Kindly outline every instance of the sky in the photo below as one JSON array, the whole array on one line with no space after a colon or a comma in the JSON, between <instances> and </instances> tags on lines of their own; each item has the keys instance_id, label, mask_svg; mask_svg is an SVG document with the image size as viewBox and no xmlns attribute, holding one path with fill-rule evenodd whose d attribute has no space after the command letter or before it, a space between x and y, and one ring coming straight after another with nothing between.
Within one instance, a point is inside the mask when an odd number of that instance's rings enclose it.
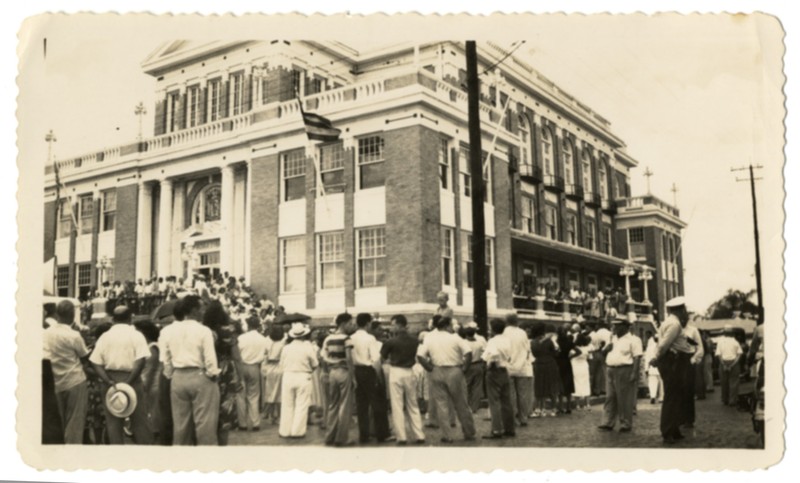
<instances>
[{"instance_id":1,"label":"sky","mask_svg":"<svg viewBox=\"0 0 800 483\"><path fill-rule=\"evenodd\" d=\"M673 203L672 184L678 185L677 204L687 225L683 248L687 300L691 310L702 312L729 289L749 290L755 287L753 233L749 184L737 182L737 175L729 169L751 163L765 165L757 188L762 230L762 256L775 256L782 248L780 224L782 144L781 73L773 64L780 55L780 36L747 17L709 16L649 18L634 15L609 17L553 16L530 18L519 57L612 123L612 131L626 142L628 153L641 163L631 174L632 193L646 195L645 167L654 173L650 181L652 194ZM19 127L27 156L39 163L47 158L46 132L52 128L58 139L54 146L55 158L63 159L136 140L139 126L133 109L140 100L148 109L144 122L144 136L152 135L155 80L142 72L140 63L165 41L176 37L170 31L136 30L117 35L74 31L68 24L49 31L45 58L42 38L31 37L30 45L41 45L41 55L31 55L27 71L38 77L20 97L29 96L30 121ZM495 41L500 45L511 45L512 41Z\"/></svg>"}]
</instances>

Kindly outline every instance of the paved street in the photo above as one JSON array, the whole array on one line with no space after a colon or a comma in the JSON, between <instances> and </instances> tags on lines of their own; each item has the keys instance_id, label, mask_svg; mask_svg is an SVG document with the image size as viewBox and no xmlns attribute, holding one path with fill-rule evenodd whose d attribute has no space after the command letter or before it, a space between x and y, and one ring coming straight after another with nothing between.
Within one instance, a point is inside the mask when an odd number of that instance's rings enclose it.
<instances>
[{"instance_id":1,"label":"paved street","mask_svg":"<svg viewBox=\"0 0 800 483\"><path fill-rule=\"evenodd\" d=\"M527 427L517 429L517 437L512 439L484 440L479 437L490 432L487 409L481 409L475 418L479 439L473 442L468 442L456 440L455 445L463 446L532 447L617 447L654 448L664 447L659 432L660 405L651 405L648 400L639 400L638 414L634 419L634 429L632 433L604 432L597 430L603 406L596 405L589 411L575 411L571 414L530 420ZM752 429L749 413L723 406L718 400L719 392L717 387L717 392L709 394L709 399L697 402L697 422L694 434L689 430L685 430L686 439L670 448L756 448L757 439ZM277 425L272 425L265 421L265 426L258 432L233 431L230 436L229 445L323 445L324 430L311 425L305 438L288 440L280 438L277 433ZM426 428L427 446L442 446L439 429ZM351 433L351 441L357 441L357 428L354 417ZM395 443L386 443L382 446L391 446Z\"/></svg>"}]
</instances>

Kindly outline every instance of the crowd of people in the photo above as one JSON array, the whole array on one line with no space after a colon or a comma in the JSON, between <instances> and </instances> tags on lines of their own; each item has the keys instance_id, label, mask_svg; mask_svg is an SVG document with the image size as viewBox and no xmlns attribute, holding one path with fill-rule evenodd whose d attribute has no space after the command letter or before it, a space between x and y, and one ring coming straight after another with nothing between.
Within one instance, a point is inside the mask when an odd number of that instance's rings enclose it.
<instances>
[{"instance_id":1,"label":"crowd of people","mask_svg":"<svg viewBox=\"0 0 800 483\"><path fill-rule=\"evenodd\" d=\"M157 324L150 320L132 321L133 310L123 303L114 304L111 321L84 327L74 327L74 306L67 300L50 309L45 320L43 443L91 444L122 443L177 445L226 445L230 431L256 431L275 426L281 438L304 438L310 424L324 430L326 445L341 446L370 443L425 444L425 428L440 427L442 444L454 442L458 424L465 440L478 439L474 416L487 401L492 430L482 438L511 438L532 419L570 414L574 410L590 410L590 396L605 394L599 430L632 431L640 379L649 379L651 404L663 400L661 431L666 444L681 439L680 426L694 424L694 367L704 358L702 338L692 331L681 299L667 303L670 314L643 352L643 343L625 319L555 325L537 322L523 328L514 314L488 321L488 340L479 334L477 323L457 324L444 293L439 293L439 306L423 331L412 333L405 315L393 315L388 326L367 313L337 315L332 327L311 328L305 319L275 317L275 309L264 318L264 304L256 308L243 281L233 280L227 285L199 283L173 293L171 324ZM715 350L722 363L721 374L731 372L741 352L722 341ZM732 375L723 384L723 400L736 394ZM358 440L350 439L354 415Z\"/></svg>"},{"instance_id":2,"label":"crowd of people","mask_svg":"<svg viewBox=\"0 0 800 483\"><path fill-rule=\"evenodd\" d=\"M545 306L562 304L566 303L570 304L570 312L585 319L603 319L609 322L615 318L618 313L622 314L627 312L628 297L620 286L606 293L593 287L583 291L575 285L565 290L556 282L540 283L534 282L532 283L518 282L514 284L512 290L515 298L522 307L531 310L536 309L535 298L544 298ZM556 311L556 306L551 308Z\"/></svg>"}]
</instances>

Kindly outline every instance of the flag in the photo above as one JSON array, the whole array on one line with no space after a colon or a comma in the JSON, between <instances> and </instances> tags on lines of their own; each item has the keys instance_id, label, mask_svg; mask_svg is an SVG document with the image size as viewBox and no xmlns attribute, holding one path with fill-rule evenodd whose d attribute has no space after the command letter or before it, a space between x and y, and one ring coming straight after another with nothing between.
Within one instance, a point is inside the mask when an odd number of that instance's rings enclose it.
<instances>
[{"instance_id":1,"label":"flag","mask_svg":"<svg viewBox=\"0 0 800 483\"><path fill-rule=\"evenodd\" d=\"M329 142L338 140L341 130L333 127L331 121L324 117L317 114L304 112L301 106L301 111L307 136L309 140L318 141Z\"/></svg>"}]
</instances>

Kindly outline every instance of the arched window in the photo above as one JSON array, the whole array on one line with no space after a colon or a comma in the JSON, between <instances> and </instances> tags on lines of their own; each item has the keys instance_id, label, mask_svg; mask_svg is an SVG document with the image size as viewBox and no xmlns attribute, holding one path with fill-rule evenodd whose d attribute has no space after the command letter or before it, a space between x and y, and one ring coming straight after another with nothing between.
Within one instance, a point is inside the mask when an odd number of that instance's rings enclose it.
<instances>
[{"instance_id":1,"label":"arched window","mask_svg":"<svg viewBox=\"0 0 800 483\"><path fill-rule=\"evenodd\" d=\"M607 188L607 173L605 165L605 162L601 160L599 164L600 164L599 169L599 177L598 184L599 194L601 195L601 199L605 199L608 197Z\"/></svg>"},{"instance_id":2,"label":"arched window","mask_svg":"<svg viewBox=\"0 0 800 483\"><path fill-rule=\"evenodd\" d=\"M571 143L565 139L563 146L562 155L564 167L565 177L565 181L567 185L571 185L575 183L574 176L574 171L573 152Z\"/></svg>"},{"instance_id":3,"label":"arched window","mask_svg":"<svg viewBox=\"0 0 800 483\"><path fill-rule=\"evenodd\" d=\"M593 193L593 175L592 170L591 161L588 150L583 150L581 156L582 175L583 183L583 188L586 193Z\"/></svg>"},{"instance_id":4,"label":"arched window","mask_svg":"<svg viewBox=\"0 0 800 483\"><path fill-rule=\"evenodd\" d=\"M528 121L525 117L521 115L519 125L519 150L520 154L519 165L530 165L529 152L529 140Z\"/></svg>"},{"instance_id":5,"label":"arched window","mask_svg":"<svg viewBox=\"0 0 800 483\"><path fill-rule=\"evenodd\" d=\"M544 174L547 176L555 176L554 158L553 151L554 151L553 144L549 130L543 127L542 130L542 153Z\"/></svg>"},{"instance_id":6,"label":"arched window","mask_svg":"<svg viewBox=\"0 0 800 483\"><path fill-rule=\"evenodd\" d=\"M221 216L220 206L221 196L221 185L218 183L214 183L207 186L200 191L195 198L192 211L192 224L196 225L220 220Z\"/></svg>"}]
</instances>

